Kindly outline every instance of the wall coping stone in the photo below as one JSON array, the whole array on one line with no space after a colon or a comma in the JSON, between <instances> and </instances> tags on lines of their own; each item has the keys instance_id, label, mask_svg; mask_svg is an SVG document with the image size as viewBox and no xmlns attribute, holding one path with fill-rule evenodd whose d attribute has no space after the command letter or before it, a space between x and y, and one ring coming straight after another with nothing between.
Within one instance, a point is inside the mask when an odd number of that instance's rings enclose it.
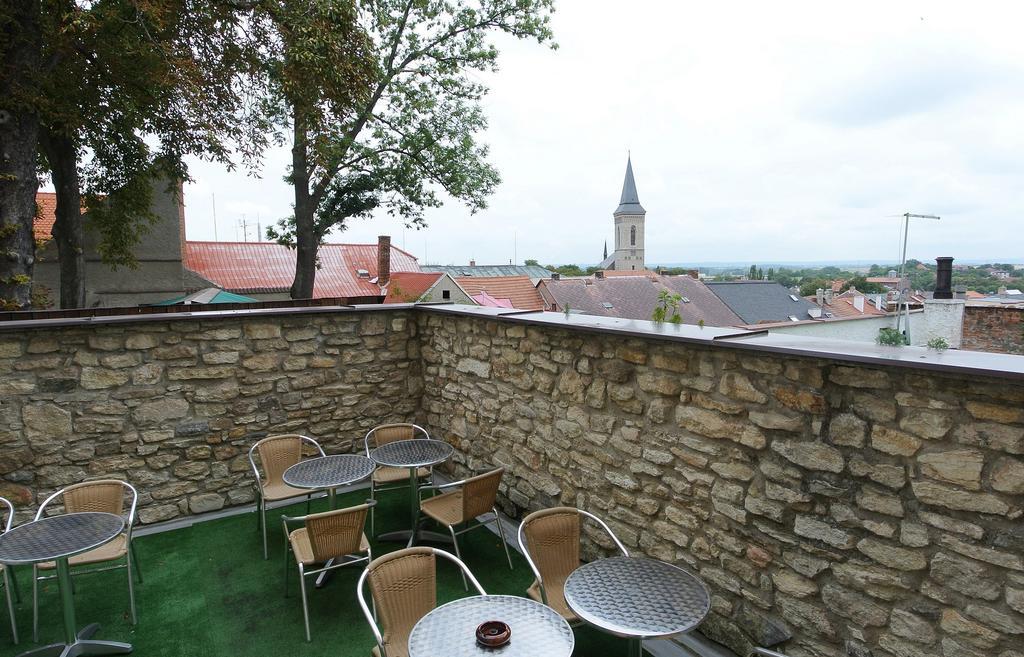
<instances>
[{"instance_id":1,"label":"wall coping stone","mask_svg":"<svg viewBox=\"0 0 1024 657\"><path fill-rule=\"evenodd\" d=\"M763 331L734 328L708 327L596 316L538 311L526 311L472 306L460 304L402 303L398 304L368 304L349 306L322 306L227 310L150 315L135 315L25 320L0 322L0 332L34 330L73 326L134 324L192 319L203 321L260 317L284 317L308 314L385 312L413 309L420 312L493 319L498 321L593 333L622 335L662 341L704 345L709 347L825 359L888 367L898 367L964 375L980 375L1024 382L1024 356L998 353L952 350L940 352L920 347L894 347L799 335L770 334Z\"/></svg>"}]
</instances>

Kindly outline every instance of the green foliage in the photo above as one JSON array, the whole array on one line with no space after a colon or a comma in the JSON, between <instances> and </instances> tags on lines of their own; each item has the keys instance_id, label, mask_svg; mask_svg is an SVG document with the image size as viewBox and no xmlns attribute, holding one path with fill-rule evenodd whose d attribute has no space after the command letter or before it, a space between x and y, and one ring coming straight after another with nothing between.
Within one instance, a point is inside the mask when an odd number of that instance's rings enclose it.
<instances>
[{"instance_id":1,"label":"green foliage","mask_svg":"<svg viewBox=\"0 0 1024 657\"><path fill-rule=\"evenodd\" d=\"M909 344L909 342L904 334L894 328L887 328L889 327L879 329L879 333L876 339L877 344L889 346L903 346Z\"/></svg>"},{"instance_id":2,"label":"green foliage","mask_svg":"<svg viewBox=\"0 0 1024 657\"><path fill-rule=\"evenodd\" d=\"M831 282L823 278L818 278L803 282L800 286L799 292L801 296L812 296L816 294L817 289L831 289Z\"/></svg>"},{"instance_id":3,"label":"green foliage","mask_svg":"<svg viewBox=\"0 0 1024 657\"><path fill-rule=\"evenodd\" d=\"M949 348L949 342L945 338L941 337L937 337L930 339L927 343L927 348L932 349L942 352Z\"/></svg>"},{"instance_id":4,"label":"green foliage","mask_svg":"<svg viewBox=\"0 0 1024 657\"><path fill-rule=\"evenodd\" d=\"M557 265L548 264L543 266L548 270L558 273L562 276L571 277L589 276L602 269L596 266L591 266L584 269L575 264Z\"/></svg>"},{"instance_id":5,"label":"green foliage","mask_svg":"<svg viewBox=\"0 0 1024 657\"><path fill-rule=\"evenodd\" d=\"M296 219L280 221L273 234L274 240L303 249L304 239L320 242L331 229L343 229L348 221L381 210L403 219L408 227L424 225L426 209L439 207L446 196L462 201L474 212L483 208L499 182L498 172L487 161L488 149L477 137L487 127L481 101L487 90L479 75L496 70L498 51L490 37L497 32L544 42L551 40L549 22L554 0L366 0L270 0L257 4L257 16L269 25L268 66L272 82L267 100L280 141L290 127L295 145L289 180L296 188Z\"/></svg>"},{"instance_id":6,"label":"green foliage","mask_svg":"<svg viewBox=\"0 0 1024 657\"><path fill-rule=\"evenodd\" d=\"M840 287L840 292L846 292L852 287L861 292L866 293L881 293L886 292L886 288L880 284L868 282L865 277L859 275L849 279Z\"/></svg>"},{"instance_id":7,"label":"green foliage","mask_svg":"<svg viewBox=\"0 0 1024 657\"><path fill-rule=\"evenodd\" d=\"M538 260L534 259L527 259L523 262L525 266L539 266Z\"/></svg>"},{"instance_id":8,"label":"green foliage","mask_svg":"<svg viewBox=\"0 0 1024 657\"><path fill-rule=\"evenodd\" d=\"M667 320L678 325L682 322L682 318L678 311L679 304L682 298L680 294L676 293L672 293L665 289L663 289L659 292L657 304L652 312L652 320L659 323Z\"/></svg>"}]
</instances>

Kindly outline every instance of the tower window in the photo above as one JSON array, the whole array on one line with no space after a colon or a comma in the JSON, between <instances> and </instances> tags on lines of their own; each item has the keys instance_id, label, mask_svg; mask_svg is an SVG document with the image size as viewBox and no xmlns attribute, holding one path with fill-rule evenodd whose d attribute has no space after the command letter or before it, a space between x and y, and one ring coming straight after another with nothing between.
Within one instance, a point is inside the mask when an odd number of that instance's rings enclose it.
<instances>
[{"instance_id":1,"label":"tower window","mask_svg":"<svg viewBox=\"0 0 1024 657\"><path fill-rule=\"evenodd\" d=\"M636 227L632 226L630 230L630 245L635 247L636 243Z\"/></svg>"}]
</instances>

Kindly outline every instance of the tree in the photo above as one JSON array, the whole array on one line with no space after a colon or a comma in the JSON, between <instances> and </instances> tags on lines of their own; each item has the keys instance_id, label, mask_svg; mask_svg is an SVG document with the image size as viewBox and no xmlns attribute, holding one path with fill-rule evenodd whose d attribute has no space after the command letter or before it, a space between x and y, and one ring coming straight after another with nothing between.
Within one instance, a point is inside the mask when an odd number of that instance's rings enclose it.
<instances>
[{"instance_id":1,"label":"tree","mask_svg":"<svg viewBox=\"0 0 1024 657\"><path fill-rule=\"evenodd\" d=\"M539 266L538 260L534 259L527 259L523 262L525 266Z\"/></svg>"},{"instance_id":2,"label":"tree","mask_svg":"<svg viewBox=\"0 0 1024 657\"><path fill-rule=\"evenodd\" d=\"M186 155L202 155L231 165L230 147L241 152L243 160L251 160L265 145L264 126L246 110L247 77L254 68L256 51L242 31L242 12L211 0L109 0L105 2L77 2L73 0L42 0L43 62L39 77L37 104L41 122L39 145L44 167L53 178L57 200L53 235L58 251L61 308L80 307L85 303L83 206L89 213L103 260L110 266L137 266L133 250L153 218L150 209L153 184L162 177L171 185L188 175L182 159ZM147 137L156 138L160 147L154 152Z\"/></svg>"},{"instance_id":3,"label":"tree","mask_svg":"<svg viewBox=\"0 0 1024 657\"><path fill-rule=\"evenodd\" d=\"M34 260L33 220L36 213L35 196L38 189L36 147L38 132L38 117L31 99L35 75L41 59L39 16L39 0L16 0L0 3L0 309L13 310L28 308L31 303L31 284Z\"/></svg>"},{"instance_id":4,"label":"tree","mask_svg":"<svg viewBox=\"0 0 1024 657\"><path fill-rule=\"evenodd\" d=\"M498 173L486 160L488 147L477 142L477 135L487 124L479 102L487 89L474 75L495 69L498 52L487 36L497 31L542 42L550 40L549 17L554 0L374 0L356 5L350 0L280 0L260 3L276 27L273 105L278 126L291 128L293 146L289 181L294 187L294 214L267 230L268 237L297 248L296 275L290 294L294 299L313 296L317 249L330 229L344 229L349 219L369 216L378 208L404 218L408 226L423 225L425 209L442 205L441 192L466 203L472 212L483 208L499 181Z\"/></svg>"},{"instance_id":5,"label":"tree","mask_svg":"<svg viewBox=\"0 0 1024 657\"><path fill-rule=\"evenodd\" d=\"M886 291L884 287L876 283L869 283L864 276L856 276L846 281L842 286L840 291L845 292L852 288L864 293L882 293Z\"/></svg>"},{"instance_id":6,"label":"tree","mask_svg":"<svg viewBox=\"0 0 1024 657\"><path fill-rule=\"evenodd\" d=\"M799 291L801 296L812 296L816 294L817 289L831 289L831 281L822 278L818 278L801 283L800 289Z\"/></svg>"}]
</instances>

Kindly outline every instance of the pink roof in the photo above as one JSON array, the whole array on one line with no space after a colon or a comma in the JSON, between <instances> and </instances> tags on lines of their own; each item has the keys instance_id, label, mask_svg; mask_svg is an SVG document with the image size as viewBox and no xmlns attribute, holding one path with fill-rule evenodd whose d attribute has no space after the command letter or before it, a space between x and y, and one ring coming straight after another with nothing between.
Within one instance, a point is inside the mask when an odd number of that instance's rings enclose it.
<instances>
[{"instance_id":1,"label":"pink roof","mask_svg":"<svg viewBox=\"0 0 1024 657\"><path fill-rule=\"evenodd\" d=\"M486 291L482 291L478 294L474 295L471 297L479 306L506 308L514 308L511 300L506 298L497 298L490 296Z\"/></svg>"},{"instance_id":2,"label":"pink roof","mask_svg":"<svg viewBox=\"0 0 1024 657\"><path fill-rule=\"evenodd\" d=\"M293 282L295 270L295 251L279 244L266 242L254 243L208 242L187 241L185 250L184 266L226 290L241 294L287 292ZM381 288L371 280L377 277L377 244L324 244L319 251L320 268L315 273L314 298L381 296ZM391 272L420 271L415 257L392 245L391 250ZM357 271L364 268L369 274L367 278L359 278Z\"/></svg>"}]
</instances>

